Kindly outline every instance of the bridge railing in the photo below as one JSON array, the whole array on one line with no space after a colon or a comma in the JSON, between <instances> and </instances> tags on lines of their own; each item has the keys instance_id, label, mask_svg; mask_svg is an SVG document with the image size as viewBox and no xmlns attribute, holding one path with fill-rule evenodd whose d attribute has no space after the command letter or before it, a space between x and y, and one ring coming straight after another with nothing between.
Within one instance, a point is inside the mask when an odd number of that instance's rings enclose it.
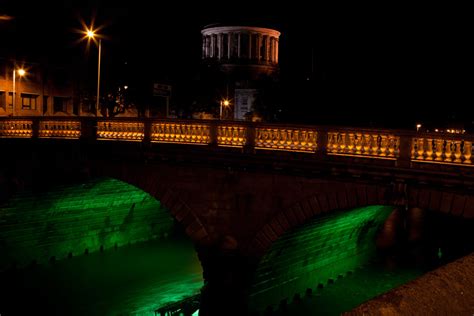
<instances>
[{"instance_id":1,"label":"bridge railing","mask_svg":"<svg viewBox=\"0 0 474 316\"><path fill-rule=\"evenodd\" d=\"M473 166L472 155L474 136L455 134L425 133L409 131L319 126L313 126L208 120L175 120L140 118L126 118L98 119L91 117L1 117L0 122L0 138L28 138L89 139L159 143L183 144L241 148L247 152L263 150L273 150L314 154L319 158L340 156L390 160L396 161L396 165L408 167L413 164L435 163L448 165Z\"/></svg>"},{"instance_id":2,"label":"bridge railing","mask_svg":"<svg viewBox=\"0 0 474 316\"><path fill-rule=\"evenodd\" d=\"M473 165L472 161L473 139L472 137L457 135L444 135L441 137L436 134L425 134L423 135L415 136L412 138L411 149L411 159L416 162L431 163L453 164L466 166Z\"/></svg>"},{"instance_id":3,"label":"bridge railing","mask_svg":"<svg viewBox=\"0 0 474 316\"><path fill-rule=\"evenodd\" d=\"M387 131L359 129L338 128L340 129L329 129L327 133L327 151L328 155L357 156L372 158L389 159L396 159L400 153L400 136L394 131Z\"/></svg>"}]
</instances>

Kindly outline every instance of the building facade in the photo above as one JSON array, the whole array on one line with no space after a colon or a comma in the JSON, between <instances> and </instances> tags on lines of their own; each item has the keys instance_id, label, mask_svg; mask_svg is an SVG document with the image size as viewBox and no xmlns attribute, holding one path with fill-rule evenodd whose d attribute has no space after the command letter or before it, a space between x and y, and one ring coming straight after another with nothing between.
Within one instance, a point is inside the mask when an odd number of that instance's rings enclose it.
<instances>
[{"instance_id":1,"label":"building facade","mask_svg":"<svg viewBox=\"0 0 474 316\"><path fill-rule=\"evenodd\" d=\"M254 114L258 108L263 106L262 96L267 88L266 83L278 82L278 74L279 42L280 32L273 29L250 26L219 26L207 26L201 31L202 37L202 59L207 68L214 72L214 76L223 80L217 80L218 88L215 97L221 105L223 100L229 100L229 108L222 110L225 119L243 120Z\"/></svg>"},{"instance_id":2,"label":"building facade","mask_svg":"<svg viewBox=\"0 0 474 316\"><path fill-rule=\"evenodd\" d=\"M59 116L80 115L79 99L75 97L73 82L71 76L71 72L64 68L47 66L36 63L19 63L13 60L4 59L0 59L0 116L36 116L40 115L49 116ZM24 74L18 70L24 69Z\"/></svg>"}]
</instances>

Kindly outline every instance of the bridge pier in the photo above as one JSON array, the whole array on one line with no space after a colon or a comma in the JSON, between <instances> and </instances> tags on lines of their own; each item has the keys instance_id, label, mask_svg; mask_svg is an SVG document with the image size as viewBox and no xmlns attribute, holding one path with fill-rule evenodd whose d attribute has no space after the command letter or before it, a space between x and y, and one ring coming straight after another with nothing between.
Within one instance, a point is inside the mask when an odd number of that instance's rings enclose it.
<instances>
[{"instance_id":1,"label":"bridge pier","mask_svg":"<svg viewBox=\"0 0 474 316\"><path fill-rule=\"evenodd\" d=\"M235 250L223 250L216 247L202 247L198 249L199 258L203 269L205 284L201 291L200 315L206 316L225 315L248 315L248 303L247 301L248 289L257 265L256 258L247 257L240 254Z\"/></svg>"}]
</instances>

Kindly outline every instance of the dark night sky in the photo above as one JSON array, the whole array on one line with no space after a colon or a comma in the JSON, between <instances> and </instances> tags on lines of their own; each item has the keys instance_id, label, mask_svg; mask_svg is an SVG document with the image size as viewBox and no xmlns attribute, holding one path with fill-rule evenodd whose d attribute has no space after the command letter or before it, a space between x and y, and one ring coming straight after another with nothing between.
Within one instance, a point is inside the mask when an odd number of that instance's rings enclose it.
<instances>
[{"instance_id":1,"label":"dark night sky","mask_svg":"<svg viewBox=\"0 0 474 316\"><path fill-rule=\"evenodd\" d=\"M429 5L413 5L397 6L389 4L379 5L316 5L312 8L294 1L284 7L269 2L243 1L224 1L217 3L137 0L133 1L47 1L26 2L15 0L0 0L0 12L14 16L13 21L0 21L0 32L4 38L0 47L0 55L23 56L29 59L40 57L54 63L71 63L82 66L93 74L97 55L95 48L87 54L84 43L74 43L79 36L72 31L81 28L80 17L89 23L91 16L96 16L96 25L104 25L102 32L108 37L103 43L104 76L116 76L127 60L131 76L144 76L160 80L173 80L192 76L200 60L200 29L205 25L217 22L244 23L277 28L283 33L280 39L280 60L282 80L288 84L288 95L294 95L298 103L291 106L316 116L320 108L330 108L349 117L361 116L422 119L431 116L446 118L472 116L472 71L471 26L467 8ZM311 73L311 61L312 51L315 71L311 81L305 80ZM302 95L315 97L303 99Z\"/></svg>"}]
</instances>

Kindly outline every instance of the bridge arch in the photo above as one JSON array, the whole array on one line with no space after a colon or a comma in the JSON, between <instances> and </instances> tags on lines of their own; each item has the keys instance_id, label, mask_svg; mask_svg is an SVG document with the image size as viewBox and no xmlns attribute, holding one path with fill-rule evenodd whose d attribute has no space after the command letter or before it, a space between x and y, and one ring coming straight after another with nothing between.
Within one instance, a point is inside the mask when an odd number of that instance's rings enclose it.
<instances>
[{"instance_id":1,"label":"bridge arch","mask_svg":"<svg viewBox=\"0 0 474 316\"><path fill-rule=\"evenodd\" d=\"M416 207L431 211L444 213L453 216L468 219L474 219L474 195L460 194L447 190L419 187L408 187L404 184L386 185L364 185L348 183L343 186L329 184L322 192L318 192L280 211L266 222L248 245L247 252L260 258L271 245L277 239L286 232L304 223L314 217L336 211L374 205L390 205L396 207Z\"/></svg>"},{"instance_id":2,"label":"bridge arch","mask_svg":"<svg viewBox=\"0 0 474 316\"><path fill-rule=\"evenodd\" d=\"M261 257L278 238L288 231L303 224L307 221L315 217L337 211L373 205L390 205L397 195L392 192L392 188L388 186L348 184L342 186L329 183L323 192L316 193L298 202L292 206L281 210L274 216L262 227L249 244L247 251L254 256Z\"/></svg>"},{"instance_id":3,"label":"bridge arch","mask_svg":"<svg viewBox=\"0 0 474 316\"><path fill-rule=\"evenodd\" d=\"M194 243L206 245L210 242L210 237L206 228L187 202L187 195L177 188L177 186L171 182L166 182L166 177L162 177L162 169L150 165L145 167L130 165L125 166L114 164L100 164L94 171L95 174L103 175L118 179L135 186L148 193L159 201L183 227L186 233Z\"/></svg>"}]
</instances>

